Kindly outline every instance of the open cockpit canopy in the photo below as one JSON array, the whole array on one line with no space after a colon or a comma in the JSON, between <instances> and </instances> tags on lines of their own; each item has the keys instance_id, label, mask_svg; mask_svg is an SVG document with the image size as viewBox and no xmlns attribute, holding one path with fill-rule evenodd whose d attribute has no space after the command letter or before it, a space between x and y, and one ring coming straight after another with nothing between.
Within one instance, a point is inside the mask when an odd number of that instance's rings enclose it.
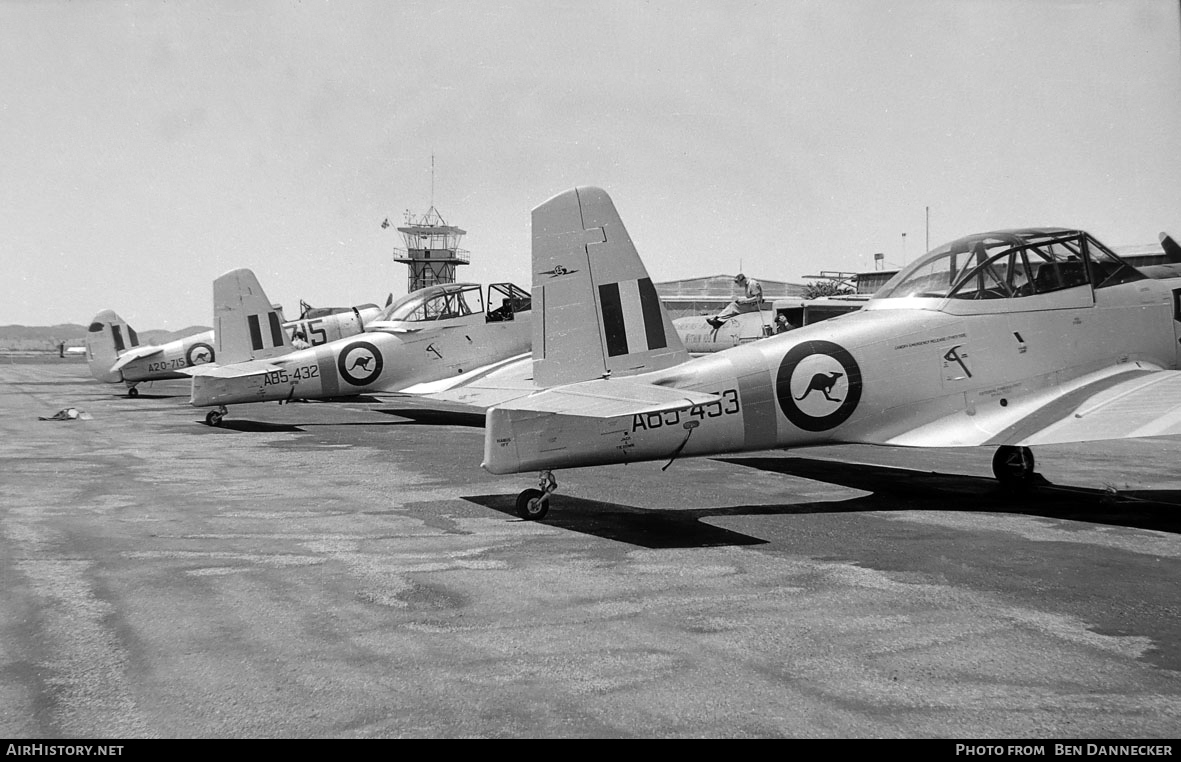
<instances>
[{"instance_id":1,"label":"open cockpit canopy","mask_svg":"<svg viewBox=\"0 0 1181 762\"><path fill-rule=\"evenodd\" d=\"M989 232L960 238L933 250L901 270L875 294L874 300L914 297L920 298L987 299L1016 298L1088 285L1100 288L1142 279L1147 276L1123 261L1108 248L1083 230L1057 228L1033 228Z\"/></svg>"},{"instance_id":2,"label":"open cockpit canopy","mask_svg":"<svg viewBox=\"0 0 1181 762\"><path fill-rule=\"evenodd\" d=\"M485 308L480 285L471 283L447 283L427 287L413 292L391 303L379 317L379 321L418 322L444 320L484 313ZM490 311L488 319L510 319L513 314L530 309L530 296L527 292L511 283L500 283L489 286L488 303ZM505 317L490 317L506 307Z\"/></svg>"}]
</instances>

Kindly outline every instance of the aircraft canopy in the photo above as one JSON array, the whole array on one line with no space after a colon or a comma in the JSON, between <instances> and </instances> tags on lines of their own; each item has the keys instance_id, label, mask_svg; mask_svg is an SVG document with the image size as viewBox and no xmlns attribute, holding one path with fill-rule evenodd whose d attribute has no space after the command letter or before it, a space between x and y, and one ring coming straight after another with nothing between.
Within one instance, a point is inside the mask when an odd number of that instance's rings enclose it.
<instances>
[{"instance_id":1,"label":"aircraft canopy","mask_svg":"<svg viewBox=\"0 0 1181 762\"><path fill-rule=\"evenodd\" d=\"M451 319L484 312L481 285L472 283L448 283L433 285L410 293L390 304L379 317L380 321L420 322ZM489 287L489 304L499 296L506 304L499 309L509 310L508 315L488 319L511 319L509 315L530 309L529 293L510 283L494 284Z\"/></svg>"},{"instance_id":2,"label":"aircraft canopy","mask_svg":"<svg viewBox=\"0 0 1181 762\"><path fill-rule=\"evenodd\" d=\"M1016 298L1090 284L1097 288L1143 279L1145 275L1119 258L1108 248L1084 231L1060 228L1036 228L988 232L960 238L933 250L901 270L875 294L874 300L912 297L970 299Z\"/></svg>"}]
</instances>

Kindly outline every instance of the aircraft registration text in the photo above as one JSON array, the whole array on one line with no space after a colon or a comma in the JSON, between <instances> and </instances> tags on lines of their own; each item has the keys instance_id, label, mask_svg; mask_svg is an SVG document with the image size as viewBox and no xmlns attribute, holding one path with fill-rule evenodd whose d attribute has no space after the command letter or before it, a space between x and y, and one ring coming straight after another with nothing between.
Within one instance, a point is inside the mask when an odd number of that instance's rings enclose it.
<instances>
[{"instance_id":1,"label":"aircraft registration text","mask_svg":"<svg viewBox=\"0 0 1181 762\"><path fill-rule=\"evenodd\" d=\"M675 426L681 423L683 417L690 420L695 419L715 418L740 412L740 404L737 389L728 389L722 392L713 392L725 398L709 403L691 405L690 408L633 415L631 432L655 429L664 426Z\"/></svg>"},{"instance_id":2,"label":"aircraft registration text","mask_svg":"<svg viewBox=\"0 0 1181 762\"><path fill-rule=\"evenodd\" d=\"M319 370L317 365L313 364L312 365L302 366L290 369L282 369L268 372L263 375L263 385L265 386L285 384L293 381L297 382L319 377Z\"/></svg>"},{"instance_id":3,"label":"aircraft registration text","mask_svg":"<svg viewBox=\"0 0 1181 762\"><path fill-rule=\"evenodd\" d=\"M187 367L189 363L183 358L175 358L177 359L149 362L147 368L148 372L154 372L165 371Z\"/></svg>"}]
</instances>

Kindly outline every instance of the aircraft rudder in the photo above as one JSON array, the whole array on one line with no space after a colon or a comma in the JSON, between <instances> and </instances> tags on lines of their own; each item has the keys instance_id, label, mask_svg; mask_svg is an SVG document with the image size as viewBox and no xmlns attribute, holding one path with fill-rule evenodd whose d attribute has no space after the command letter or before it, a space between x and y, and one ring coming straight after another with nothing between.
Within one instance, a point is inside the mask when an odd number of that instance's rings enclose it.
<instances>
[{"instance_id":1,"label":"aircraft rudder","mask_svg":"<svg viewBox=\"0 0 1181 762\"><path fill-rule=\"evenodd\" d=\"M292 348L283 326L282 312L271 303L252 270L239 267L220 276L214 282L215 355L219 363L226 364L269 358L288 353Z\"/></svg>"},{"instance_id":2,"label":"aircraft rudder","mask_svg":"<svg viewBox=\"0 0 1181 762\"><path fill-rule=\"evenodd\" d=\"M105 383L120 383L123 379L122 372L110 370L121 353L131 346L138 344L138 338L124 320L112 310L106 309L95 315L88 327L86 339L87 359L89 370L94 378Z\"/></svg>"},{"instance_id":3,"label":"aircraft rudder","mask_svg":"<svg viewBox=\"0 0 1181 762\"><path fill-rule=\"evenodd\" d=\"M554 196L533 210L533 248L534 308L541 318L534 323L535 382L542 386L574 382L610 374L625 375L661 369L684 362L689 357L610 196L599 187L581 186Z\"/></svg>"}]
</instances>

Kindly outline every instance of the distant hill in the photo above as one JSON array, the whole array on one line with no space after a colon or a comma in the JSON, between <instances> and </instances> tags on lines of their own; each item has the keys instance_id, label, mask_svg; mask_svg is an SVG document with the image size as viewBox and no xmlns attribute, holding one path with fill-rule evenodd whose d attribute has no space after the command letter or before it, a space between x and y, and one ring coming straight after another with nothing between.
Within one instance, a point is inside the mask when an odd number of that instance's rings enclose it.
<instances>
[{"instance_id":1,"label":"distant hill","mask_svg":"<svg viewBox=\"0 0 1181 762\"><path fill-rule=\"evenodd\" d=\"M65 342L66 346L83 346L88 326L76 324L59 324L52 326L38 326L8 325L0 326L0 350L43 350L47 351L56 350L58 343ZM160 344L212 329L205 326L192 326L176 331L169 331L160 329L138 332L141 344Z\"/></svg>"},{"instance_id":2,"label":"distant hill","mask_svg":"<svg viewBox=\"0 0 1181 762\"><path fill-rule=\"evenodd\" d=\"M60 341L79 340L84 339L86 332L86 326L75 324L60 324L52 326L36 326L10 325L0 326L0 342L17 341L50 341L55 340Z\"/></svg>"},{"instance_id":3,"label":"distant hill","mask_svg":"<svg viewBox=\"0 0 1181 762\"><path fill-rule=\"evenodd\" d=\"M162 344L195 334L212 330L212 327L195 325L176 331L171 332L160 329L139 332L139 334L141 344Z\"/></svg>"}]
</instances>

